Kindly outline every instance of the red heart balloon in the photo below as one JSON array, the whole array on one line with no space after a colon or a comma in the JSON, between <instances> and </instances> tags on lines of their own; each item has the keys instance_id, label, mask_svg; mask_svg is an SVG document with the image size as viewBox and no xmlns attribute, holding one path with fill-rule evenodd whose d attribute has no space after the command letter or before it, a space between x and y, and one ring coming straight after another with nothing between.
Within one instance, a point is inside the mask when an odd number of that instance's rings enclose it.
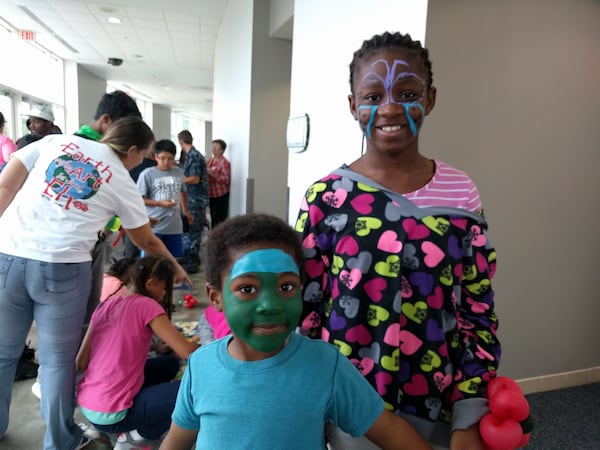
<instances>
[{"instance_id":1,"label":"red heart balloon","mask_svg":"<svg viewBox=\"0 0 600 450\"><path fill-rule=\"evenodd\" d=\"M521 439L521 440L517 446L517 448L522 448L526 446L529 442L531 437L531 433L527 433L529 434L524 434Z\"/></svg>"},{"instance_id":2,"label":"red heart balloon","mask_svg":"<svg viewBox=\"0 0 600 450\"><path fill-rule=\"evenodd\" d=\"M492 414L501 419L511 418L518 422L525 420L529 415L529 406L527 401L523 395L510 389L503 389L488 397L489 408Z\"/></svg>"},{"instance_id":3,"label":"red heart balloon","mask_svg":"<svg viewBox=\"0 0 600 450\"><path fill-rule=\"evenodd\" d=\"M480 419L479 428L481 436L485 444L492 450L504 450L517 448L522 438L522 431L520 425L516 420L510 419L501 419L491 414L487 414Z\"/></svg>"},{"instance_id":4,"label":"red heart balloon","mask_svg":"<svg viewBox=\"0 0 600 450\"><path fill-rule=\"evenodd\" d=\"M494 396L498 391L506 389L512 390L517 392L523 394L521 389L519 385L511 378L502 376L498 376L489 382L487 389L487 394L488 398Z\"/></svg>"}]
</instances>

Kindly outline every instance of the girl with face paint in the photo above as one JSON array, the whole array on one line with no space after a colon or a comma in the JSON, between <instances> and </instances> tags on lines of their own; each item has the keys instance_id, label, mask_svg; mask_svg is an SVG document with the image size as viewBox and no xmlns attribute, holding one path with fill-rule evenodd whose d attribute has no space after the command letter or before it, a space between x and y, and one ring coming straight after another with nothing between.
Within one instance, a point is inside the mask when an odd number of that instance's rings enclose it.
<instances>
[{"instance_id":1,"label":"girl with face paint","mask_svg":"<svg viewBox=\"0 0 600 450\"><path fill-rule=\"evenodd\" d=\"M188 449L196 442L195 449L278 448L305 450L326 448L324 428L330 421L354 436L364 435L383 449L425 449L430 448L406 421L385 410L383 401L352 364L333 346L323 342L309 339L293 332L303 311L300 291L304 268L304 259L300 243L294 230L278 218L263 214L251 214L226 220L212 231L207 244L207 293L215 308L224 312L232 334L202 347L190 357L179 392L170 430L161 446L163 450Z\"/></svg>"},{"instance_id":2,"label":"girl with face paint","mask_svg":"<svg viewBox=\"0 0 600 450\"><path fill-rule=\"evenodd\" d=\"M307 257L307 278L303 285L302 333L335 344L359 369L384 400L387 408L410 421L421 435L433 445L443 449L484 449L478 430L479 419L487 412L486 385L496 374L500 356L500 345L496 337L497 321L490 282L495 270L495 251L487 236L487 226L476 186L466 174L434 158L429 158L420 153L419 140L426 118L434 108L436 97L428 51L408 35L387 32L365 41L351 61L349 108L363 135L364 154L350 165L344 165L310 186L302 202L296 226ZM363 439L353 439L333 427L329 429L331 449L374 449L373 445Z\"/></svg>"}]
</instances>

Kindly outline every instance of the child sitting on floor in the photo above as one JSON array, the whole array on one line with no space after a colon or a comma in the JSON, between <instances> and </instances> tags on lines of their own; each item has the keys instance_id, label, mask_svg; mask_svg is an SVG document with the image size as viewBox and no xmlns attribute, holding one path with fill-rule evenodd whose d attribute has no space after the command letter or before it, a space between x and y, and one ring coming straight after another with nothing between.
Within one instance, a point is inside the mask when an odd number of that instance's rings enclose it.
<instances>
[{"instance_id":1,"label":"child sitting on floor","mask_svg":"<svg viewBox=\"0 0 600 450\"><path fill-rule=\"evenodd\" d=\"M132 268L129 277L129 289L126 295L114 295L97 307L92 316L90 324L76 359L77 369L85 372L78 386L77 399L82 413L96 429L109 433L118 433L115 449L128 449L151 444L159 439L168 429L180 382L172 382L179 369L179 359L173 355L146 359L155 332L180 358L187 358L198 347L182 336L171 323L167 312L171 310L173 281L175 270L173 264L165 257L154 255L138 259Z\"/></svg>"}]
</instances>

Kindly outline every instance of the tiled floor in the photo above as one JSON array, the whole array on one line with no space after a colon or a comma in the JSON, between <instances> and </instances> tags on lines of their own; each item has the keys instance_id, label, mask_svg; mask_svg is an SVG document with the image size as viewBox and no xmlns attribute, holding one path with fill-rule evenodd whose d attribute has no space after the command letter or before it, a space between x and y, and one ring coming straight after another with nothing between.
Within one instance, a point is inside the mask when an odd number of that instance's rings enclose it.
<instances>
[{"instance_id":1,"label":"tiled floor","mask_svg":"<svg viewBox=\"0 0 600 450\"><path fill-rule=\"evenodd\" d=\"M13 395L11 405L9 427L5 436L0 442L0 450L37 450L43 448L43 437L45 425L40 415L39 400L31 393L31 386L35 380L26 380L13 383ZM178 303L186 293L191 292L200 302L194 308L188 309L178 305L173 317L173 321L196 321L208 302L204 287L204 274L202 269L201 272L191 276L193 284L191 290L175 290L174 301ZM100 440L92 442L85 448L91 450L106 450L112 448L109 444ZM30 334L31 346L37 349L37 340L34 326ZM84 422L80 413L77 409L75 415L76 422ZM120 248L116 246L114 253L117 257Z\"/></svg>"}]
</instances>

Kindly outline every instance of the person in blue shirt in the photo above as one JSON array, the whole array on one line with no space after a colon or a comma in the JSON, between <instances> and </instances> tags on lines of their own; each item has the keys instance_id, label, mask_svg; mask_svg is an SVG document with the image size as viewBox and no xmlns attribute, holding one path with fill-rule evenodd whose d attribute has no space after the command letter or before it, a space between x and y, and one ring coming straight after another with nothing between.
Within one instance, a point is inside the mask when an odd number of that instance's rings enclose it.
<instances>
[{"instance_id":1,"label":"person in blue shirt","mask_svg":"<svg viewBox=\"0 0 600 450\"><path fill-rule=\"evenodd\" d=\"M185 175L185 183L187 187L189 211L193 217L193 222L184 222L184 231L188 232L189 240L189 244L186 249L186 261L188 273L198 273L201 263L200 252L202 231L205 223L205 210L209 203L208 184L208 176L205 158L193 145L193 137L189 130L182 130L178 135L178 140L182 150L181 159L184 160L182 167Z\"/></svg>"}]
</instances>

